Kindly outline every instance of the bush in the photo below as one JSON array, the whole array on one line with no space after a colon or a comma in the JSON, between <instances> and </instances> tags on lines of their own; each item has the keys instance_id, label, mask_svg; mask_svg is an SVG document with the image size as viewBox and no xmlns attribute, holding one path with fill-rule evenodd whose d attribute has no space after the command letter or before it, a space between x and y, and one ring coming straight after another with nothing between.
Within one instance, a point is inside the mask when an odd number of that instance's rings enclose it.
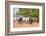
<instances>
[{"instance_id":1,"label":"bush","mask_svg":"<svg viewBox=\"0 0 46 36\"><path fill-rule=\"evenodd\" d=\"M37 9L33 9L32 12L32 17L35 17L33 18L39 17L39 10Z\"/></svg>"}]
</instances>

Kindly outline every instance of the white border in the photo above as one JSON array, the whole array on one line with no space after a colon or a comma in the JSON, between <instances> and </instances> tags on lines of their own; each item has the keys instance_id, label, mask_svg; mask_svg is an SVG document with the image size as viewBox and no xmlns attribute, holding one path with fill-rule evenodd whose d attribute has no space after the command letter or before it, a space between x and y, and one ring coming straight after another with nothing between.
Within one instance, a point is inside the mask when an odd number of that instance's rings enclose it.
<instances>
[{"instance_id":1,"label":"white border","mask_svg":"<svg viewBox=\"0 0 46 36\"><path fill-rule=\"evenodd\" d=\"M31 31L38 30L42 30L42 6L38 6L26 5L10 5L10 32L21 31ZM40 14L39 19L39 27L35 27L27 28L13 28L13 23L12 25L13 21L13 8L32 8L39 9L39 16ZM11 22L12 22L12 23L11 24Z\"/></svg>"}]
</instances>

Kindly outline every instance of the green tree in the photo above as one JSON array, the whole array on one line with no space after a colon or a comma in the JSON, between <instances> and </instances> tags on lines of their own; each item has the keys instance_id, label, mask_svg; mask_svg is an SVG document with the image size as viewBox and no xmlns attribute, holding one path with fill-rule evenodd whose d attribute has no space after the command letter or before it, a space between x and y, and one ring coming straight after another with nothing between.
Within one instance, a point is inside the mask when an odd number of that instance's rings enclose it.
<instances>
[{"instance_id":1,"label":"green tree","mask_svg":"<svg viewBox=\"0 0 46 36\"><path fill-rule=\"evenodd\" d=\"M19 8L19 12L15 14L27 17L30 17L32 10L28 8Z\"/></svg>"},{"instance_id":2,"label":"green tree","mask_svg":"<svg viewBox=\"0 0 46 36\"><path fill-rule=\"evenodd\" d=\"M32 9L32 17L39 17L39 10L37 9Z\"/></svg>"},{"instance_id":3,"label":"green tree","mask_svg":"<svg viewBox=\"0 0 46 36\"><path fill-rule=\"evenodd\" d=\"M26 17L31 17L29 16L35 17L39 17L39 10L38 9L34 9L26 8L19 8L19 12L15 13L18 15L20 15Z\"/></svg>"}]
</instances>

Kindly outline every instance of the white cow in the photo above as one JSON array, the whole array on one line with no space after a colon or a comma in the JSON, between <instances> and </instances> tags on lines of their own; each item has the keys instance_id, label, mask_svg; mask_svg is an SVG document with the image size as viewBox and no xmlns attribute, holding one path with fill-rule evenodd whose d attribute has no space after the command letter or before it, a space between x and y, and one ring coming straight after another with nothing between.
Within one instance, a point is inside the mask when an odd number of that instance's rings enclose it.
<instances>
[{"instance_id":1,"label":"white cow","mask_svg":"<svg viewBox=\"0 0 46 36\"><path fill-rule=\"evenodd\" d=\"M28 21L29 19L29 17L22 17L23 20L21 21Z\"/></svg>"},{"instance_id":2,"label":"white cow","mask_svg":"<svg viewBox=\"0 0 46 36\"><path fill-rule=\"evenodd\" d=\"M22 17L22 21L29 21L29 17ZM13 20L19 20L20 17L14 17Z\"/></svg>"}]
</instances>

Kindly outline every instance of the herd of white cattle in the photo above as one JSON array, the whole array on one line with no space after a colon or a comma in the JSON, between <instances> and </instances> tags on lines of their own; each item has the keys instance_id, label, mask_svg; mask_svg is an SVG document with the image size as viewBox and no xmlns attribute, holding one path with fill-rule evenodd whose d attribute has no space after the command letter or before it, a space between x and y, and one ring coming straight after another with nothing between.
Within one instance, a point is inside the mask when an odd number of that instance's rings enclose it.
<instances>
[{"instance_id":1,"label":"herd of white cattle","mask_svg":"<svg viewBox=\"0 0 46 36\"><path fill-rule=\"evenodd\" d=\"M22 21L25 21L23 20L28 21L29 21L29 17L22 17ZM19 20L20 17L14 17L13 20ZM30 18L34 20L35 19L37 20L37 18L32 18Z\"/></svg>"},{"instance_id":2,"label":"herd of white cattle","mask_svg":"<svg viewBox=\"0 0 46 36\"><path fill-rule=\"evenodd\" d=\"M28 21L29 19L29 17L22 17L22 21L25 21L23 20ZM14 17L13 20L19 20L19 17Z\"/></svg>"}]
</instances>

